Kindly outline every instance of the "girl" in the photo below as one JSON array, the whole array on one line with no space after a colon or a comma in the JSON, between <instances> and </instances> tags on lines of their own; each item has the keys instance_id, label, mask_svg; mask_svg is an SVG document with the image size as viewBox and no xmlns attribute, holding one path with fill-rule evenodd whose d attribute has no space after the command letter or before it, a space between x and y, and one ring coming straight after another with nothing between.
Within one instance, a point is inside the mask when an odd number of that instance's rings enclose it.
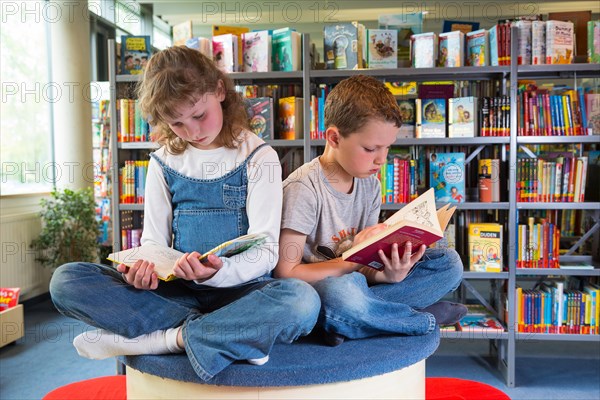
<instances>
[{"instance_id":1,"label":"girl","mask_svg":"<svg viewBox=\"0 0 600 400\"><path fill-rule=\"evenodd\" d=\"M157 53L149 60L138 93L142 110L152 124L155 138L162 147L151 155L147 176L142 245L155 244L173 247L185 253L177 262L174 273L180 280L159 283L151 260L138 261L131 269L121 264L115 270L107 266L88 263L71 263L61 266L53 276L50 289L54 304L64 314L81 320L100 329L82 334L75 338L74 345L81 356L98 359L119 355L158 354L186 351L193 368L202 379L208 380L237 359L260 365L267 361L270 350L275 341L289 342L309 333L315 323L320 305L318 296L311 286L299 280L274 280L269 276L278 259L277 247L282 203L281 168L276 152L246 128L246 116L242 101L229 78L198 51L184 47L173 47ZM198 257L215 245L247 233L264 233L268 238L265 244L229 259L210 255L203 264Z\"/></svg>"}]
</instances>

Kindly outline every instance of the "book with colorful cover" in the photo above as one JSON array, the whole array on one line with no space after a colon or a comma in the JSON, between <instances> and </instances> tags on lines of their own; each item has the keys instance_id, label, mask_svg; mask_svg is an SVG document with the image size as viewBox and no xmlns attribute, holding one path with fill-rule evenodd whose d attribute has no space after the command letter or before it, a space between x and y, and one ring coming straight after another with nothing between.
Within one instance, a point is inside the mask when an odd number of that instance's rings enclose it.
<instances>
[{"instance_id":1,"label":"book with colorful cover","mask_svg":"<svg viewBox=\"0 0 600 400\"><path fill-rule=\"evenodd\" d=\"M478 181L479 201L483 203L498 202L500 201L500 159L480 159L478 162Z\"/></svg>"},{"instance_id":2,"label":"book with colorful cover","mask_svg":"<svg viewBox=\"0 0 600 400\"><path fill-rule=\"evenodd\" d=\"M10 288L0 288L0 312L5 310L16 306L19 304L20 288L16 287Z\"/></svg>"},{"instance_id":3,"label":"book with colorful cover","mask_svg":"<svg viewBox=\"0 0 600 400\"><path fill-rule=\"evenodd\" d=\"M480 29L466 34L466 45L467 51L466 66L485 66L489 65L489 32L485 29Z\"/></svg>"},{"instance_id":4,"label":"book with colorful cover","mask_svg":"<svg viewBox=\"0 0 600 400\"><path fill-rule=\"evenodd\" d=\"M243 33L242 37L243 65L241 69L242 72L267 72L271 71L271 49L272 49L270 32L266 30Z\"/></svg>"},{"instance_id":5,"label":"book with colorful cover","mask_svg":"<svg viewBox=\"0 0 600 400\"><path fill-rule=\"evenodd\" d=\"M475 304L467 304L468 313L456 324L450 326L446 326L441 330L449 331L480 332L504 332L504 328L501 322L488 310L483 305Z\"/></svg>"},{"instance_id":6,"label":"book with colorful cover","mask_svg":"<svg viewBox=\"0 0 600 400\"><path fill-rule=\"evenodd\" d=\"M290 28L282 28L273 31L272 48L273 46L273 71L297 71L301 70L302 54L301 34Z\"/></svg>"},{"instance_id":7,"label":"book with colorful cover","mask_svg":"<svg viewBox=\"0 0 600 400\"><path fill-rule=\"evenodd\" d=\"M246 99L247 111L249 118L249 124L252 131L263 140L272 140L274 137L274 124L273 101L272 97L259 97L257 98L252 98Z\"/></svg>"},{"instance_id":8,"label":"book with colorful cover","mask_svg":"<svg viewBox=\"0 0 600 400\"><path fill-rule=\"evenodd\" d=\"M121 55L122 59L121 66L121 74L126 75L138 75L143 74L145 66L151 54L150 36L146 35L141 36L121 35Z\"/></svg>"},{"instance_id":9,"label":"book with colorful cover","mask_svg":"<svg viewBox=\"0 0 600 400\"><path fill-rule=\"evenodd\" d=\"M378 17L378 27L381 29L393 29L397 31L398 61L398 67L407 67L410 65L411 53L411 36L415 34L419 34L423 32L423 21L425 12L414 12L416 13L392 14L385 14Z\"/></svg>"},{"instance_id":10,"label":"book with colorful cover","mask_svg":"<svg viewBox=\"0 0 600 400\"><path fill-rule=\"evenodd\" d=\"M278 139L289 140L303 139L303 98L292 96L279 99L278 118Z\"/></svg>"},{"instance_id":11,"label":"book with colorful cover","mask_svg":"<svg viewBox=\"0 0 600 400\"><path fill-rule=\"evenodd\" d=\"M438 39L436 34L432 32L418 34L411 36L411 59L412 67L417 68L432 68L436 66L437 55L438 51Z\"/></svg>"},{"instance_id":12,"label":"book with colorful cover","mask_svg":"<svg viewBox=\"0 0 600 400\"><path fill-rule=\"evenodd\" d=\"M502 254L503 244L503 226L496 223L470 223L468 229L469 265L470 271L479 272L501 272L503 268L503 258Z\"/></svg>"},{"instance_id":13,"label":"book with colorful cover","mask_svg":"<svg viewBox=\"0 0 600 400\"><path fill-rule=\"evenodd\" d=\"M239 67L243 64L242 51L243 46L242 43L242 34L250 31L250 29L246 27L238 26L214 25L212 27L212 33L213 37L227 34L231 34L235 36L237 40L237 58L234 64ZM237 72L238 70L234 71Z\"/></svg>"},{"instance_id":14,"label":"book with colorful cover","mask_svg":"<svg viewBox=\"0 0 600 400\"><path fill-rule=\"evenodd\" d=\"M213 36L213 59L217 67L226 73L237 72L239 68L238 61L238 38L232 34L224 34L224 35Z\"/></svg>"},{"instance_id":15,"label":"book with colorful cover","mask_svg":"<svg viewBox=\"0 0 600 400\"><path fill-rule=\"evenodd\" d=\"M469 97L452 98L448 100L448 137L473 137L477 136L478 122L478 109L477 104L478 98L471 96Z\"/></svg>"},{"instance_id":16,"label":"book with colorful cover","mask_svg":"<svg viewBox=\"0 0 600 400\"><path fill-rule=\"evenodd\" d=\"M440 202L461 203L465 202L465 153L455 152L457 153L434 153L430 155L430 187L434 188L436 201Z\"/></svg>"},{"instance_id":17,"label":"book with colorful cover","mask_svg":"<svg viewBox=\"0 0 600 400\"><path fill-rule=\"evenodd\" d=\"M398 105L400 109L400 113L402 118L402 124L398 133L397 138L415 138L416 116L416 108L415 99L398 99Z\"/></svg>"},{"instance_id":18,"label":"book with colorful cover","mask_svg":"<svg viewBox=\"0 0 600 400\"><path fill-rule=\"evenodd\" d=\"M168 247L156 245L145 245L114 253L107 255L108 260L131 267L140 259L153 262L155 266L154 270L157 274L158 278L164 281L169 281L178 279L173 273L173 269L177 260L182 257L185 253L179 251ZM221 257L231 257L263 244L266 240L267 234L247 234L223 243L201 255L199 260L203 261L211 254Z\"/></svg>"},{"instance_id":19,"label":"book with colorful cover","mask_svg":"<svg viewBox=\"0 0 600 400\"><path fill-rule=\"evenodd\" d=\"M342 258L347 261L355 262L379 270L383 269L384 265L378 254L378 250L383 250L385 254L389 256L392 245L397 242L401 258L404 251L405 243L410 240L413 249L417 249L423 244L428 246L440 240L444 235L444 231L456 208L448 204L437 210L433 190L430 189L395 213L383 223L389 226L382 231L357 244L343 253Z\"/></svg>"},{"instance_id":20,"label":"book with colorful cover","mask_svg":"<svg viewBox=\"0 0 600 400\"><path fill-rule=\"evenodd\" d=\"M358 38L358 22L349 22L332 25L325 25L323 33L324 35L324 58L327 69L359 69Z\"/></svg>"},{"instance_id":21,"label":"book with colorful cover","mask_svg":"<svg viewBox=\"0 0 600 400\"><path fill-rule=\"evenodd\" d=\"M592 18L592 10L583 10L581 11L566 11L552 12L548 13L548 20L570 22L573 24L573 28L574 46L573 55L577 57L576 62L586 62L587 56L587 24Z\"/></svg>"},{"instance_id":22,"label":"book with colorful cover","mask_svg":"<svg viewBox=\"0 0 600 400\"><path fill-rule=\"evenodd\" d=\"M446 99L430 99L420 98L415 100L416 116L416 138L441 138L446 137Z\"/></svg>"},{"instance_id":23,"label":"book with colorful cover","mask_svg":"<svg viewBox=\"0 0 600 400\"><path fill-rule=\"evenodd\" d=\"M587 24L587 56L588 63L600 63L600 19L595 21L589 21Z\"/></svg>"},{"instance_id":24,"label":"book with colorful cover","mask_svg":"<svg viewBox=\"0 0 600 400\"><path fill-rule=\"evenodd\" d=\"M546 22L546 64L570 64L573 62L574 42L574 26L572 22L556 21L550 20Z\"/></svg>"},{"instance_id":25,"label":"book with colorful cover","mask_svg":"<svg viewBox=\"0 0 600 400\"><path fill-rule=\"evenodd\" d=\"M499 52L500 48L500 44L499 25L495 25L489 29L489 66L500 66L500 54Z\"/></svg>"},{"instance_id":26,"label":"book with colorful cover","mask_svg":"<svg viewBox=\"0 0 600 400\"><path fill-rule=\"evenodd\" d=\"M584 95L585 107L587 134L600 135L600 93L585 93Z\"/></svg>"},{"instance_id":27,"label":"book with colorful cover","mask_svg":"<svg viewBox=\"0 0 600 400\"><path fill-rule=\"evenodd\" d=\"M439 41L439 49L437 65L440 67L461 67L464 63L464 33L460 31L454 31L452 32L441 33L438 37Z\"/></svg>"},{"instance_id":28,"label":"book with colorful cover","mask_svg":"<svg viewBox=\"0 0 600 400\"><path fill-rule=\"evenodd\" d=\"M397 68L398 64L397 53L397 34L396 30L390 29L367 29L367 64L370 69Z\"/></svg>"}]
</instances>

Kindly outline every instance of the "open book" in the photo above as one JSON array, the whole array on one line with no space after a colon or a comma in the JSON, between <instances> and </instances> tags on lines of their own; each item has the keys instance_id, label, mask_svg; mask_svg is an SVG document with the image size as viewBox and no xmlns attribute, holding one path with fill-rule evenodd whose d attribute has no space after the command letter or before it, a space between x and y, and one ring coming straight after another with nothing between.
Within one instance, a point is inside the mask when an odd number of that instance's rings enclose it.
<instances>
[{"instance_id":1,"label":"open book","mask_svg":"<svg viewBox=\"0 0 600 400\"><path fill-rule=\"evenodd\" d=\"M124 264L131 268L140 258L154 263L156 268L154 270L157 274L158 278L164 281L170 281L178 278L172 273L176 262L184 253L172 248L156 245L145 245L114 253L109 254L107 259L116 263ZM267 234L248 234L223 243L208 251L200 256L200 261L204 260L211 254L221 257L229 257L243 252L253 247L263 244L267 238Z\"/></svg>"},{"instance_id":2,"label":"open book","mask_svg":"<svg viewBox=\"0 0 600 400\"><path fill-rule=\"evenodd\" d=\"M382 250L389 257L392 245L398 242L400 258L403 254L405 243L410 240L413 249L417 249L423 244L428 246L442 238L445 229L456 208L448 204L436 211L433 187L395 213L384 222L388 227L384 230L345 251L342 256L344 260L354 262L380 270L384 267L377 250Z\"/></svg>"}]
</instances>

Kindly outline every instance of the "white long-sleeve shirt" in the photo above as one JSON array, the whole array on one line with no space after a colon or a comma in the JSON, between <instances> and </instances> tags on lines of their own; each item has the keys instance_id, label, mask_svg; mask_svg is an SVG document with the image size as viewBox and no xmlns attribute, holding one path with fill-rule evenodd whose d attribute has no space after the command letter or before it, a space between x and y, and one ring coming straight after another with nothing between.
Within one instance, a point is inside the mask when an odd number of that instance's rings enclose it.
<instances>
[{"instance_id":1,"label":"white long-sleeve shirt","mask_svg":"<svg viewBox=\"0 0 600 400\"><path fill-rule=\"evenodd\" d=\"M256 249L252 249L252 257L235 257L235 259L222 258L223 266L214 276L201 284L216 287L229 287L244 283L267 273L274 269L278 260L278 244L280 229L282 202L282 194L281 167L277 153L270 147L266 146L257 151L247 165L248 181L248 189L246 207L249 225L248 234L263 233L267 235L266 241L259 249L259 254L255 256ZM188 177L199 179L216 179L237 168L264 141L252 133L245 132L246 138L236 149L221 148L208 150L201 150L189 145L183 153L177 155L169 154L164 146L156 151L156 155L169 167ZM172 226L173 214L170 191L165 179L162 167L151 157L148 170L145 191L144 224L141 245L154 244L171 247L172 243Z\"/></svg>"}]
</instances>

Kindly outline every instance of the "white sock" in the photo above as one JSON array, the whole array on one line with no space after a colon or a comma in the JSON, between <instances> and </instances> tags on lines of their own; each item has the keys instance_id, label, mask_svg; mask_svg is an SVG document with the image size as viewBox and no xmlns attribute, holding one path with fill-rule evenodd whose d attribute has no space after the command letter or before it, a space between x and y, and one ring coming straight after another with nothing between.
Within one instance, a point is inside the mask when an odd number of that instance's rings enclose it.
<instances>
[{"instance_id":1,"label":"white sock","mask_svg":"<svg viewBox=\"0 0 600 400\"><path fill-rule=\"evenodd\" d=\"M126 355L159 354L177 353L185 351L177 345L177 335L181 327L157 331L130 339L102 329L84 332L73 339L73 344L80 356L91 359L104 359L117 356Z\"/></svg>"},{"instance_id":2,"label":"white sock","mask_svg":"<svg viewBox=\"0 0 600 400\"><path fill-rule=\"evenodd\" d=\"M269 355L264 356L266 357L253 359L248 359L247 362L253 365L261 366L262 365L266 364L269 360Z\"/></svg>"}]
</instances>

